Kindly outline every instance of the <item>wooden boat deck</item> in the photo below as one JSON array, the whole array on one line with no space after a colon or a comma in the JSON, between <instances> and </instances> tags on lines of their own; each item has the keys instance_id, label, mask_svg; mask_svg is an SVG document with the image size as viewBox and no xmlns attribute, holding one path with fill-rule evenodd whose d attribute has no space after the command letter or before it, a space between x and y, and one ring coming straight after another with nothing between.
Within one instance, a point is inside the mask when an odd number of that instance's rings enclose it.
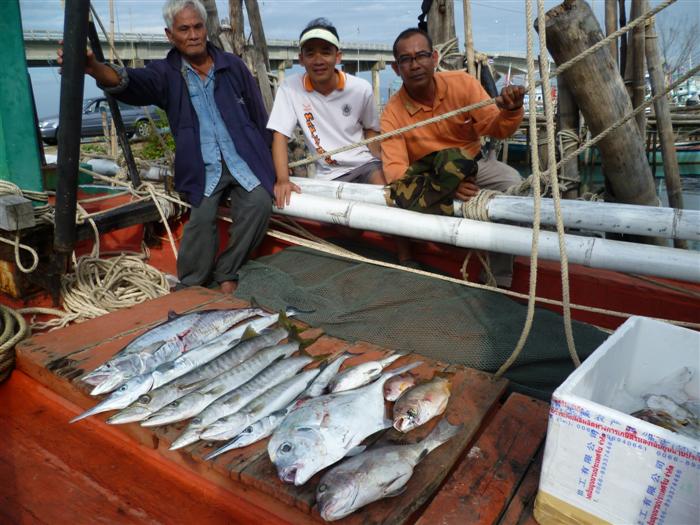
<instances>
[{"instance_id":1,"label":"wooden boat deck","mask_svg":"<svg viewBox=\"0 0 700 525\"><path fill-rule=\"evenodd\" d=\"M243 302L200 287L186 290L74 326L32 337L18 346L16 371L0 388L0 498L0 521L11 523L287 523L300 524L323 523L313 504L318 475L301 488L280 483L266 452L266 441L221 455L213 461L201 460L212 448L200 443L175 452L167 449L186 423L150 429L134 424L114 426L103 424L104 414L69 425L68 420L96 403L80 378L122 347L127 341L166 317L167 310L181 312L193 309L239 307ZM451 422L465 425L456 437L429 455L417 468L404 494L369 505L338 524L375 523L399 524L534 523L531 512L539 478L540 452L546 431L547 404L518 394L506 396L507 382L478 371L437 362L416 354L401 358L394 367L417 359L425 363L413 371L427 378L439 371L451 375L452 395L445 415ZM305 327L302 338L321 337L306 350L314 355L335 354L346 351L356 354L348 364L378 357L388 351L365 342L350 343L324 335L320 329ZM426 435L433 427L432 423L403 436L390 429L378 441L415 441Z\"/></svg>"}]
</instances>

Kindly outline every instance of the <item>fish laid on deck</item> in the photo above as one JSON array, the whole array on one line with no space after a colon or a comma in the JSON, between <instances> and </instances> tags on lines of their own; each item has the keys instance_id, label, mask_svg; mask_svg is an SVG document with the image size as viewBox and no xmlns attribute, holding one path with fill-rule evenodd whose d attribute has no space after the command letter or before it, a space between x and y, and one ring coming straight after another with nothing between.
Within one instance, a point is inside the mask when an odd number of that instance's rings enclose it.
<instances>
[{"instance_id":1,"label":"fish laid on deck","mask_svg":"<svg viewBox=\"0 0 700 525\"><path fill-rule=\"evenodd\" d=\"M433 450L449 440L460 430L460 426L452 425L444 418L427 437L417 444L382 446L361 453L344 461L327 472L321 479L316 491L316 499L321 517L327 521L333 521L344 517L364 506L380 499L397 495L405 491L407 483L413 474L414 467Z\"/></svg>"},{"instance_id":2,"label":"fish laid on deck","mask_svg":"<svg viewBox=\"0 0 700 525\"><path fill-rule=\"evenodd\" d=\"M328 389L330 393L335 393L357 388L367 384L379 377L384 369L392 363L401 357L401 354L395 354L378 360L365 362L347 369L335 376L328 385Z\"/></svg>"},{"instance_id":3,"label":"fish laid on deck","mask_svg":"<svg viewBox=\"0 0 700 525\"><path fill-rule=\"evenodd\" d=\"M446 408L450 395L450 382L446 379L438 376L427 382L414 387L404 392L394 405L393 412L394 420L393 425L396 430L405 433L425 423L431 419L443 413Z\"/></svg>"},{"instance_id":4,"label":"fish laid on deck","mask_svg":"<svg viewBox=\"0 0 700 525\"><path fill-rule=\"evenodd\" d=\"M385 407L382 389L385 380L419 366L422 362L414 362L400 368L386 372L375 382L354 390L321 396L310 400L295 408L287 416L272 436L268 444L268 451L270 458L277 468L281 481L302 485L316 473L341 459L371 434L391 426L392 422L385 417Z\"/></svg>"}]
</instances>

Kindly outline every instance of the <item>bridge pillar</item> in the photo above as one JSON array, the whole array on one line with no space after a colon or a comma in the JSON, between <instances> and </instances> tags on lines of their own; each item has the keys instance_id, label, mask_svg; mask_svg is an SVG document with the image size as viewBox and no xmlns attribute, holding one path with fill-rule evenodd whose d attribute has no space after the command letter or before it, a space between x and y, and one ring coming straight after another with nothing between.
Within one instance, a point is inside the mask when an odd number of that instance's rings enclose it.
<instances>
[{"instance_id":1,"label":"bridge pillar","mask_svg":"<svg viewBox=\"0 0 700 525\"><path fill-rule=\"evenodd\" d=\"M277 75L278 85L281 85L285 77L285 73L286 69L292 67L292 62L284 60L279 63L277 70Z\"/></svg>"},{"instance_id":2,"label":"bridge pillar","mask_svg":"<svg viewBox=\"0 0 700 525\"><path fill-rule=\"evenodd\" d=\"M372 81L373 94L376 108L378 113L379 113L381 105L380 84L380 72L386 68L386 64L382 59L373 65L371 69Z\"/></svg>"}]
</instances>

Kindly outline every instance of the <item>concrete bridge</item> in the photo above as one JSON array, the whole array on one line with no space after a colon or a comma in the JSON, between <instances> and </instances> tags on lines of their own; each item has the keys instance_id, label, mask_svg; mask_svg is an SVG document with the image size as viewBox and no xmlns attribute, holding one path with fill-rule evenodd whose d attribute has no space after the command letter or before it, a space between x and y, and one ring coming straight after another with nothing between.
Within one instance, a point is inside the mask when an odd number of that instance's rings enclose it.
<instances>
[{"instance_id":1,"label":"concrete bridge","mask_svg":"<svg viewBox=\"0 0 700 525\"><path fill-rule=\"evenodd\" d=\"M115 46L118 56L127 63L143 64L151 60L163 58L171 47L164 34L116 33L115 38ZM380 70L394 61L390 44L343 42L343 61L344 69L352 74L362 71ZM23 32L26 56L29 67L55 66L57 43L63 36L61 31L32 30ZM277 71L289 68L298 61L298 40L267 40L272 71ZM491 67L500 75L506 75L510 69L512 75L524 74L526 70L526 58L524 53L499 52L487 54L491 61ZM107 42L102 40L105 56L109 56Z\"/></svg>"}]
</instances>

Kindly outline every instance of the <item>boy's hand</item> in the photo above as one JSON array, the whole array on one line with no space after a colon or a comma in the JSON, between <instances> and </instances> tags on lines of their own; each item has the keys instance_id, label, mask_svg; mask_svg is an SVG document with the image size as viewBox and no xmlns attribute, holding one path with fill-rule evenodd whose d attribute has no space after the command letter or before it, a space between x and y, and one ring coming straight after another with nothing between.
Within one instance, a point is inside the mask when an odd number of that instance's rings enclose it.
<instances>
[{"instance_id":1,"label":"boy's hand","mask_svg":"<svg viewBox=\"0 0 700 525\"><path fill-rule=\"evenodd\" d=\"M275 202L275 206L280 209L283 209L285 205L289 205L292 192L301 193L300 187L289 180L277 181L274 186L273 190Z\"/></svg>"},{"instance_id":2,"label":"boy's hand","mask_svg":"<svg viewBox=\"0 0 700 525\"><path fill-rule=\"evenodd\" d=\"M475 183L475 178L471 177L465 179L459 183L455 194L455 198L462 201L468 201L478 193L480 189Z\"/></svg>"}]
</instances>

